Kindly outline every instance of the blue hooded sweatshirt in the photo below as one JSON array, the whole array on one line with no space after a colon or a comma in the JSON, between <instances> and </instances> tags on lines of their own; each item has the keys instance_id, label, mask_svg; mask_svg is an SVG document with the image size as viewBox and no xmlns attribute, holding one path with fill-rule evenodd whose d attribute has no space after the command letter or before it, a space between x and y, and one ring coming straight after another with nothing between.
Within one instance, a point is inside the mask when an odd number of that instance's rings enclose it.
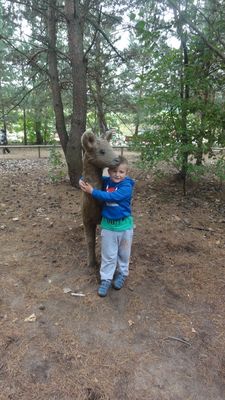
<instances>
[{"instance_id":1,"label":"blue hooded sweatshirt","mask_svg":"<svg viewBox=\"0 0 225 400\"><path fill-rule=\"evenodd\" d=\"M126 217L131 216L131 203L133 191L134 181L128 176L124 178L121 182L117 183L113 182L110 177L103 176L103 190L94 189L92 192L92 197L98 200L103 201L102 216L110 220L118 220Z\"/></svg>"}]
</instances>

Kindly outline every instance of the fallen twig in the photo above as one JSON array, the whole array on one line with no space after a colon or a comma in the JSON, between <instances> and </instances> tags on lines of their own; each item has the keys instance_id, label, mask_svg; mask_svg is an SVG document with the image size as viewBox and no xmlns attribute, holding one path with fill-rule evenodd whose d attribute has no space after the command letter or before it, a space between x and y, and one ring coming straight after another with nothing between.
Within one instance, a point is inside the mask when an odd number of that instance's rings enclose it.
<instances>
[{"instance_id":1,"label":"fallen twig","mask_svg":"<svg viewBox=\"0 0 225 400\"><path fill-rule=\"evenodd\" d=\"M83 297L85 297L85 294L81 293L75 293L74 292L70 293L72 296Z\"/></svg>"},{"instance_id":2,"label":"fallen twig","mask_svg":"<svg viewBox=\"0 0 225 400\"><path fill-rule=\"evenodd\" d=\"M190 226L192 225L187 225L188 228L199 230L213 232L214 232L216 231L211 228L198 227Z\"/></svg>"},{"instance_id":3,"label":"fallen twig","mask_svg":"<svg viewBox=\"0 0 225 400\"><path fill-rule=\"evenodd\" d=\"M173 340L178 341L185 344L189 346L191 346L191 343L184 339L177 337L171 336L167 336L169 337L164 338L164 340Z\"/></svg>"}]
</instances>

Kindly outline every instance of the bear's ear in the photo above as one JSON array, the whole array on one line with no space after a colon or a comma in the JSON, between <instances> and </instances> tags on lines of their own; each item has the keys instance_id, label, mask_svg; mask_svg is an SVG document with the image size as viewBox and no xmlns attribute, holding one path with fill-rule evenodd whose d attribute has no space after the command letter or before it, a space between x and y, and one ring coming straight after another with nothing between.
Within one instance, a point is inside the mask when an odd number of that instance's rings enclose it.
<instances>
[{"instance_id":1,"label":"bear's ear","mask_svg":"<svg viewBox=\"0 0 225 400\"><path fill-rule=\"evenodd\" d=\"M115 134L115 129L111 128L113 129L109 129L109 130L105 132L104 138L108 141L110 141L112 137L113 134Z\"/></svg>"},{"instance_id":2,"label":"bear's ear","mask_svg":"<svg viewBox=\"0 0 225 400\"><path fill-rule=\"evenodd\" d=\"M91 151L93 148L95 144L96 138L94 134L91 130L88 130L84 132L81 138L81 142L82 146L85 151Z\"/></svg>"}]
</instances>

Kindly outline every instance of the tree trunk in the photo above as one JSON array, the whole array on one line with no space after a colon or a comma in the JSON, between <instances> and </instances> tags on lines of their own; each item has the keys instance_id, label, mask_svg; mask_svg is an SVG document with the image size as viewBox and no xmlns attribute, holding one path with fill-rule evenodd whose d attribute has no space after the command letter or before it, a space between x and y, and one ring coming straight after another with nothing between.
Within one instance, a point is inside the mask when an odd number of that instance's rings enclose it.
<instances>
[{"instance_id":1,"label":"tree trunk","mask_svg":"<svg viewBox=\"0 0 225 400\"><path fill-rule=\"evenodd\" d=\"M180 175L183 180L183 190L184 196L186 193L186 181L188 165L188 157L189 153L188 146L190 139L189 139L187 123L188 108L189 96L188 69L189 65L188 53L187 42L187 32L184 31L183 26L183 21L180 15L180 9L178 14L177 10L174 6L174 14L177 26L177 32L179 37L181 41L182 57L183 58L181 68L182 72L181 73L181 89L180 93L181 103L181 136L180 134L181 142L181 168ZM187 2L186 5L187 8Z\"/></svg>"},{"instance_id":2,"label":"tree trunk","mask_svg":"<svg viewBox=\"0 0 225 400\"><path fill-rule=\"evenodd\" d=\"M81 137L86 127L86 99L87 95L86 84L86 63L84 59L83 42L83 33L84 17L80 11L80 5L78 0L65 0L65 13L67 25L69 51L72 70L73 92L73 110L71 120L71 126L69 134L67 133L64 113L57 65L56 44L56 0L51 0L48 10L48 24L49 46L48 58L50 79L53 98L53 102L56 121L56 128L66 159L70 181L72 186L78 187L78 183L82 172L82 156Z\"/></svg>"},{"instance_id":3,"label":"tree trunk","mask_svg":"<svg viewBox=\"0 0 225 400\"><path fill-rule=\"evenodd\" d=\"M48 9L48 18L47 22L48 28L48 41L49 45L48 50L48 60L50 83L51 89L52 91L53 105L56 121L56 129L65 155L66 151L68 139L66 128L61 95L59 80L57 65L56 42L56 0L52 0L49 4Z\"/></svg>"},{"instance_id":4,"label":"tree trunk","mask_svg":"<svg viewBox=\"0 0 225 400\"><path fill-rule=\"evenodd\" d=\"M2 97L2 83L0 78L0 96L1 110L3 122L3 128L6 132L7 130L7 126L6 121L5 110L4 103ZM1 129L1 125L0 127Z\"/></svg>"},{"instance_id":5,"label":"tree trunk","mask_svg":"<svg viewBox=\"0 0 225 400\"><path fill-rule=\"evenodd\" d=\"M96 92L89 84L89 88L95 103L95 106L97 111L97 115L98 127L101 134L104 134L108 129L108 127L104 110L103 109L103 103L102 99L101 86L99 81L98 83L98 78L96 78Z\"/></svg>"},{"instance_id":6,"label":"tree trunk","mask_svg":"<svg viewBox=\"0 0 225 400\"><path fill-rule=\"evenodd\" d=\"M183 72L184 78L181 82L181 108L182 106L181 113L181 130L182 128L181 134L182 148L183 146L182 153L182 160L181 175L184 181L184 187L185 187L187 171L188 163L188 158L189 152L187 148L189 143L189 138L187 124L187 113L189 97L189 85L187 82L187 70L189 62L188 61L188 52L186 43L186 39L185 35L182 35L181 44L182 42L183 56ZM184 194L186 191L186 189L184 189Z\"/></svg>"},{"instance_id":7,"label":"tree trunk","mask_svg":"<svg viewBox=\"0 0 225 400\"><path fill-rule=\"evenodd\" d=\"M43 143L43 137L41 133L41 121L35 121L35 128L36 140L36 144L38 145L42 145Z\"/></svg>"},{"instance_id":8,"label":"tree trunk","mask_svg":"<svg viewBox=\"0 0 225 400\"><path fill-rule=\"evenodd\" d=\"M106 118L103 105L103 99L102 84L103 76L102 72L104 68L104 66L101 61L101 46L100 37L98 33L96 36L95 42L96 40L95 47L95 55L96 61L94 67L94 75L95 83L96 87L95 90L92 90L97 110L98 125L100 133L104 134L108 129Z\"/></svg>"},{"instance_id":9,"label":"tree trunk","mask_svg":"<svg viewBox=\"0 0 225 400\"><path fill-rule=\"evenodd\" d=\"M66 153L66 157L68 165L70 179L72 186L77 186L82 172L82 154L81 137L86 127L87 94L86 76L87 74L86 62L84 58L83 43L83 33L84 17L81 13L79 0L65 0L65 11L67 24L69 51L71 61L72 69L73 93L73 110L71 122L71 129Z\"/></svg>"},{"instance_id":10,"label":"tree trunk","mask_svg":"<svg viewBox=\"0 0 225 400\"><path fill-rule=\"evenodd\" d=\"M202 165L203 155L202 144L203 146L202 136L199 136L199 138L197 138L197 142L196 157L196 165L198 166Z\"/></svg>"},{"instance_id":11,"label":"tree trunk","mask_svg":"<svg viewBox=\"0 0 225 400\"><path fill-rule=\"evenodd\" d=\"M23 107L23 128L24 138L23 142L24 140L24 145L27 145L27 128L26 113L26 109L27 108Z\"/></svg>"},{"instance_id":12,"label":"tree trunk","mask_svg":"<svg viewBox=\"0 0 225 400\"><path fill-rule=\"evenodd\" d=\"M203 139L205 135L205 123L206 113L203 111L201 111L201 116L200 114L201 122L200 131L198 136L196 140L197 144L196 157L196 165L198 166L202 165L203 155ZM206 100L205 103L205 107L207 102ZM206 97L205 97L205 100L208 98Z\"/></svg>"}]
</instances>

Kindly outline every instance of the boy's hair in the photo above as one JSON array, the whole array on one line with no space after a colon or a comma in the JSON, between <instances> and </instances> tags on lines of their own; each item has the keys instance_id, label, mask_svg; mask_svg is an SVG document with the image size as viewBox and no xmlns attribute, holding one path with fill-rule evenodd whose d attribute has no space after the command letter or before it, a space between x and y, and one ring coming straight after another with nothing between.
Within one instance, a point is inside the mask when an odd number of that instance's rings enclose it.
<instances>
[{"instance_id":1,"label":"boy's hair","mask_svg":"<svg viewBox=\"0 0 225 400\"><path fill-rule=\"evenodd\" d=\"M119 161L118 165L125 164L127 166L128 166L128 162L127 158L124 157L124 156L120 156L118 157Z\"/></svg>"},{"instance_id":2,"label":"boy's hair","mask_svg":"<svg viewBox=\"0 0 225 400\"><path fill-rule=\"evenodd\" d=\"M119 161L117 165L113 167L109 167L108 170L112 170L118 167L122 164L126 165L127 169L128 167L128 160L123 156L118 156L118 158L117 158Z\"/></svg>"},{"instance_id":3,"label":"boy's hair","mask_svg":"<svg viewBox=\"0 0 225 400\"><path fill-rule=\"evenodd\" d=\"M117 165L113 167L110 167L107 169L112 170L118 167L122 164L126 165L127 169L128 167L128 160L123 156L118 156L118 158L117 158L119 161Z\"/></svg>"}]
</instances>

